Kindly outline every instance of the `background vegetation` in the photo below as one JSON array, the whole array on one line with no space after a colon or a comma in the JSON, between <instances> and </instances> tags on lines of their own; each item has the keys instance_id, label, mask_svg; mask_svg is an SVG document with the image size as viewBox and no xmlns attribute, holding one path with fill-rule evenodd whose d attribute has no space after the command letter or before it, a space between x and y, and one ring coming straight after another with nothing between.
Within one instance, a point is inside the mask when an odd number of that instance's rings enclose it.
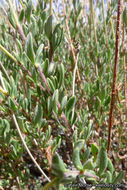
<instances>
[{"instance_id":1,"label":"background vegetation","mask_svg":"<svg viewBox=\"0 0 127 190\"><path fill-rule=\"evenodd\" d=\"M121 0L103 1L105 0L91 1L83 1L79 0L67 1L62 0L52 1L39 0L35 2L20 0L16 7L15 1L7 0L5 5L1 0L0 19L0 112L0 188L3 189L70 189L81 189L80 184L86 188L84 184L95 185L99 190L98 184L102 183L107 185L107 189L112 189L119 186L119 189L126 189L127 167L127 95L126 73L127 69L126 62L127 57L126 44L127 10L126 3ZM109 186L111 183L113 187Z\"/></svg>"}]
</instances>

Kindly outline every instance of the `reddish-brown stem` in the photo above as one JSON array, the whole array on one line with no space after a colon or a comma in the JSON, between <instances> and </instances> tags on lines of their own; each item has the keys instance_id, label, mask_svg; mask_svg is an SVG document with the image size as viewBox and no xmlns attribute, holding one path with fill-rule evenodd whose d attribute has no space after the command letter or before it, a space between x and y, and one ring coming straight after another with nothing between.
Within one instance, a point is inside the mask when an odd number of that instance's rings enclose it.
<instances>
[{"instance_id":1,"label":"reddish-brown stem","mask_svg":"<svg viewBox=\"0 0 127 190\"><path fill-rule=\"evenodd\" d=\"M26 39L26 38L21 26L17 26L18 32L20 35L23 41L27 40Z\"/></svg>"},{"instance_id":2,"label":"reddish-brown stem","mask_svg":"<svg viewBox=\"0 0 127 190\"><path fill-rule=\"evenodd\" d=\"M48 84L44 75L39 65L38 64L37 69L38 71L44 84L47 89L49 93L50 94L51 94L51 90L49 89Z\"/></svg>"},{"instance_id":3,"label":"reddish-brown stem","mask_svg":"<svg viewBox=\"0 0 127 190\"><path fill-rule=\"evenodd\" d=\"M65 125L66 126L69 128L72 133L73 133L73 131L68 121L67 120L66 116L65 115L63 111L62 116L63 121L64 119ZM59 100L57 105L59 110L60 110L60 105Z\"/></svg>"},{"instance_id":4,"label":"reddish-brown stem","mask_svg":"<svg viewBox=\"0 0 127 190\"><path fill-rule=\"evenodd\" d=\"M47 90L50 95L52 95L52 93L49 87L45 77L42 71L40 66L37 66L37 69L44 84L46 88L45 90L44 87L40 85L38 86L40 86L42 90L46 91L47 88ZM26 38L23 31L21 26L17 26L18 31L23 41L27 40L26 39ZM64 121L66 126L72 131L72 129L66 118L65 114L63 113L62 112L62 117ZM30 77L32 77L31 72L28 70L27 69L22 63L18 62L17 62L23 69L26 73L27 72ZM50 62L52 61L53 55L53 51L52 42L50 42ZM59 106L58 106L60 110L60 104L58 101Z\"/></svg>"},{"instance_id":5,"label":"reddish-brown stem","mask_svg":"<svg viewBox=\"0 0 127 190\"><path fill-rule=\"evenodd\" d=\"M45 77L39 65L37 68L37 69L40 75L43 82L44 82L45 86L48 91L51 96L52 94L51 90L50 90ZM71 131L72 133L73 131L70 125L67 120L65 115L63 111L61 118L62 116L62 118L64 121L64 125L68 127ZM57 105L59 110L60 110L60 104L59 101Z\"/></svg>"},{"instance_id":6,"label":"reddish-brown stem","mask_svg":"<svg viewBox=\"0 0 127 190\"><path fill-rule=\"evenodd\" d=\"M22 63L18 62L18 63L22 68L26 73L27 71L27 73L31 78L32 76L32 74L30 72Z\"/></svg>"},{"instance_id":7,"label":"reddish-brown stem","mask_svg":"<svg viewBox=\"0 0 127 190\"><path fill-rule=\"evenodd\" d=\"M124 93L125 99L125 103L126 117L127 115L127 85L126 72L126 68L125 55L125 48L124 47L125 35L124 22L123 25L123 37L122 42L123 56L123 60L124 74Z\"/></svg>"},{"instance_id":8,"label":"reddish-brown stem","mask_svg":"<svg viewBox=\"0 0 127 190\"><path fill-rule=\"evenodd\" d=\"M53 48L52 41L50 41L50 45L49 56L49 62L52 62L53 58Z\"/></svg>"},{"instance_id":9,"label":"reddish-brown stem","mask_svg":"<svg viewBox=\"0 0 127 190\"><path fill-rule=\"evenodd\" d=\"M113 115L115 100L116 88L117 74L119 59L119 51L120 37L121 29L120 31L121 16L122 10L123 0L118 0L118 4L117 17L117 21L116 36L115 51L115 61L114 66L113 81L112 87L111 102L110 107L109 122L108 140L108 143L107 152L109 151L111 142L111 136L113 121Z\"/></svg>"}]
</instances>

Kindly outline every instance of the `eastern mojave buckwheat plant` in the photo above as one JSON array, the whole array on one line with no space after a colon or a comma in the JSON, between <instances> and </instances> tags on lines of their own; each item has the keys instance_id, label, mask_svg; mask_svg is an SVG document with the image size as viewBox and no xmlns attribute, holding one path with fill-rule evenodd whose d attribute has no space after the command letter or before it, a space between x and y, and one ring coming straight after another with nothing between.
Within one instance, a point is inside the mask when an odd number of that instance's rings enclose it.
<instances>
[{"instance_id":1,"label":"eastern mojave buckwheat plant","mask_svg":"<svg viewBox=\"0 0 127 190\"><path fill-rule=\"evenodd\" d=\"M97 1L73 0L68 1L62 0L53 1L39 0L35 1L29 0L20 0L16 5L15 1L7 0L5 1L0 1L0 16L0 76L0 189L31 189L43 190L54 189L64 190L81 189L126 189L127 183L127 117L127 68L126 64L127 54L126 50L127 6L123 0L115 0L104 2L104 0Z\"/></svg>"}]
</instances>

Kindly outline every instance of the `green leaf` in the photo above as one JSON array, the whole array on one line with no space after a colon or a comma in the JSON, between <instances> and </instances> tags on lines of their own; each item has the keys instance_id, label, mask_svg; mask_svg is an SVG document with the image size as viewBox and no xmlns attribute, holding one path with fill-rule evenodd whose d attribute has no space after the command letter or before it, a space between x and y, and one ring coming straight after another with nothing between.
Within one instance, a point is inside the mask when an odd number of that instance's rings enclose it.
<instances>
[{"instance_id":1,"label":"green leaf","mask_svg":"<svg viewBox=\"0 0 127 190\"><path fill-rule=\"evenodd\" d=\"M4 137L6 140L7 133L11 132L10 131L10 126L9 122L5 119L3 120L4 128Z\"/></svg>"},{"instance_id":2,"label":"green leaf","mask_svg":"<svg viewBox=\"0 0 127 190\"><path fill-rule=\"evenodd\" d=\"M17 39L16 38L16 42L18 46L19 52L20 57L22 54L22 50L23 52L22 46L19 40Z\"/></svg>"},{"instance_id":3,"label":"green leaf","mask_svg":"<svg viewBox=\"0 0 127 190\"><path fill-rule=\"evenodd\" d=\"M77 97L74 96L70 97L70 98L67 103L66 108L67 112L70 112L73 108L75 104L76 100L76 98Z\"/></svg>"},{"instance_id":4,"label":"green leaf","mask_svg":"<svg viewBox=\"0 0 127 190\"><path fill-rule=\"evenodd\" d=\"M55 183L56 185L59 181L59 179L60 178L56 177L50 182L46 183L46 185L40 190L50 190L54 185Z\"/></svg>"},{"instance_id":5,"label":"green leaf","mask_svg":"<svg viewBox=\"0 0 127 190\"><path fill-rule=\"evenodd\" d=\"M101 95L100 99L101 97L101 102L103 105L103 101L104 103L106 92L105 94L105 89L103 89L100 94Z\"/></svg>"},{"instance_id":6,"label":"green leaf","mask_svg":"<svg viewBox=\"0 0 127 190\"><path fill-rule=\"evenodd\" d=\"M31 72L32 76L32 77L35 83L37 83L37 74L35 68L36 67L32 67L32 74Z\"/></svg>"},{"instance_id":7,"label":"green leaf","mask_svg":"<svg viewBox=\"0 0 127 190\"><path fill-rule=\"evenodd\" d=\"M57 84L56 86L56 81L55 76L52 76L51 74L50 78L56 90L57 86L56 88Z\"/></svg>"},{"instance_id":8,"label":"green leaf","mask_svg":"<svg viewBox=\"0 0 127 190\"><path fill-rule=\"evenodd\" d=\"M25 11L26 10L22 9L19 16L19 22L22 23L25 15Z\"/></svg>"},{"instance_id":9,"label":"green leaf","mask_svg":"<svg viewBox=\"0 0 127 190\"><path fill-rule=\"evenodd\" d=\"M125 172L121 171L120 172L115 178L112 183L115 184L116 184L121 181L124 177L124 173Z\"/></svg>"},{"instance_id":10,"label":"green leaf","mask_svg":"<svg viewBox=\"0 0 127 190\"><path fill-rule=\"evenodd\" d=\"M98 159L99 173L100 175L104 172L107 167L108 161L107 153L105 148L103 147L102 146L98 154Z\"/></svg>"},{"instance_id":11,"label":"green leaf","mask_svg":"<svg viewBox=\"0 0 127 190\"><path fill-rule=\"evenodd\" d=\"M83 155L83 161L86 162L86 161L89 157L90 153L90 149L91 150L89 146Z\"/></svg>"},{"instance_id":12,"label":"green leaf","mask_svg":"<svg viewBox=\"0 0 127 190\"><path fill-rule=\"evenodd\" d=\"M32 79L31 77L27 75L26 78L29 82L33 82L34 83L33 77Z\"/></svg>"},{"instance_id":13,"label":"green leaf","mask_svg":"<svg viewBox=\"0 0 127 190\"><path fill-rule=\"evenodd\" d=\"M48 125L48 129L46 131L45 137L46 143L48 141L51 135L52 129L50 125Z\"/></svg>"},{"instance_id":14,"label":"green leaf","mask_svg":"<svg viewBox=\"0 0 127 190\"><path fill-rule=\"evenodd\" d=\"M93 170L88 170L90 171L85 170L83 174L85 177L89 178L90 181L92 181L96 182L95 179L99 179L99 178ZM93 178L94 178L94 179L93 180Z\"/></svg>"},{"instance_id":15,"label":"green leaf","mask_svg":"<svg viewBox=\"0 0 127 190\"><path fill-rule=\"evenodd\" d=\"M57 111L57 105L58 101L59 93L58 89L56 89L53 94L52 99L53 108L56 113Z\"/></svg>"},{"instance_id":16,"label":"green leaf","mask_svg":"<svg viewBox=\"0 0 127 190\"><path fill-rule=\"evenodd\" d=\"M105 106L106 106L110 103L111 97L109 95L105 100Z\"/></svg>"},{"instance_id":17,"label":"green leaf","mask_svg":"<svg viewBox=\"0 0 127 190\"><path fill-rule=\"evenodd\" d=\"M35 125L39 123L42 117L42 108L40 104L36 105L36 108L35 108L33 121Z\"/></svg>"},{"instance_id":18,"label":"green leaf","mask_svg":"<svg viewBox=\"0 0 127 190\"><path fill-rule=\"evenodd\" d=\"M25 34L25 37L28 33L28 28L24 23L22 26L24 34Z\"/></svg>"},{"instance_id":19,"label":"green leaf","mask_svg":"<svg viewBox=\"0 0 127 190\"><path fill-rule=\"evenodd\" d=\"M87 169L91 170L95 169L93 168L95 167L93 162L92 159L88 159L90 160L87 160L83 167L83 170Z\"/></svg>"},{"instance_id":20,"label":"green leaf","mask_svg":"<svg viewBox=\"0 0 127 190\"><path fill-rule=\"evenodd\" d=\"M48 115L50 115L50 114L52 110L52 102L51 97L48 97L47 104Z\"/></svg>"},{"instance_id":21,"label":"green leaf","mask_svg":"<svg viewBox=\"0 0 127 190\"><path fill-rule=\"evenodd\" d=\"M64 69L64 65L61 63L59 66L59 75L60 73L59 82L59 88L63 85L64 81L64 73L65 73Z\"/></svg>"},{"instance_id":22,"label":"green leaf","mask_svg":"<svg viewBox=\"0 0 127 190\"><path fill-rule=\"evenodd\" d=\"M63 34L63 30L60 26L60 24L57 24L53 32L52 38L53 50L54 52L59 45L60 45L62 38Z\"/></svg>"},{"instance_id":23,"label":"green leaf","mask_svg":"<svg viewBox=\"0 0 127 190\"><path fill-rule=\"evenodd\" d=\"M27 22L30 23L30 19L32 10L32 0L29 0L28 4L27 4L26 17Z\"/></svg>"},{"instance_id":24,"label":"green leaf","mask_svg":"<svg viewBox=\"0 0 127 190\"><path fill-rule=\"evenodd\" d=\"M86 141L91 134L92 132L92 127L93 121L91 120L90 119L88 127L85 127L84 130L84 135L85 133L84 137Z\"/></svg>"},{"instance_id":25,"label":"green leaf","mask_svg":"<svg viewBox=\"0 0 127 190\"><path fill-rule=\"evenodd\" d=\"M31 19L31 23L30 30L28 30L32 32L32 36L34 37L37 33L37 23L36 19L32 14Z\"/></svg>"},{"instance_id":26,"label":"green leaf","mask_svg":"<svg viewBox=\"0 0 127 190\"><path fill-rule=\"evenodd\" d=\"M72 125L76 122L77 118L77 114L75 110L74 113L73 117L72 119L72 114L73 112L71 111L68 116L68 118L70 122L71 126Z\"/></svg>"},{"instance_id":27,"label":"green leaf","mask_svg":"<svg viewBox=\"0 0 127 190\"><path fill-rule=\"evenodd\" d=\"M12 144L12 149L15 156L17 156L17 150L15 146L13 145Z\"/></svg>"},{"instance_id":28,"label":"green leaf","mask_svg":"<svg viewBox=\"0 0 127 190\"><path fill-rule=\"evenodd\" d=\"M112 182L112 173L109 171L106 172L107 180L106 181L108 184Z\"/></svg>"},{"instance_id":29,"label":"green leaf","mask_svg":"<svg viewBox=\"0 0 127 190\"><path fill-rule=\"evenodd\" d=\"M27 98L24 98L24 108L27 113L28 111L28 105L29 103Z\"/></svg>"},{"instance_id":30,"label":"green leaf","mask_svg":"<svg viewBox=\"0 0 127 190\"><path fill-rule=\"evenodd\" d=\"M67 96L64 96L61 103L61 109L63 110L65 107L67 103Z\"/></svg>"},{"instance_id":31,"label":"green leaf","mask_svg":"<svg viewBox=\"0 0 127 190\"><path fill-rule=\"evenodd\" d=\"M46 23L45 24L45 33L48 39L50 40L52 36L52 21L53 19L51 14L48 18Z\"/></svg>"},{"instance_id":32,"label":"green leaf","mask_svg":"<svg viewBox=\"0 0 127 190\"><path fill-rule=\"evenodd\" d=\"M95 144L91 144L91 151L94 157L94 161L96 161L97 156L98 152L98 146Z\"/></svg>"},{"instance_id":33,"label":"green leaf","mask_svg":"<svg viewBox=\"0 0 127 190\"><path fill-rule=\"evenodd\" d=\"M42 11L41 14L41 18L43 22L46 20L46 15L47 17L46 12L47 12L46 9ZM42 5L42 2L41 3Z\"/></svg>"},{"instance_id":34,"label":"green leaf","mask_svg":"<svg viewBox=\"0 0 127 190\"><path fill-rule=\"evenodd\" d=\"M47 82L49 87L52 92L54 92L55 91L55 87L53 83L50 78L47 78Z\"/></svg>"},{"instance_id":35,"label":"green leaf","mask_svg":"<svg viewBox=\"0 0 127 190\"><path fill-rule=\"evenodd\" d=\"M46 59L43 65L43 73L46 74L47 74L49 65L49 61L50 60Z\"/></svg>"},{"instance_id":36,"label":"green leaf","mask_svg":"<svg viewBox=\"0 0 127 190\"><path fill-rule=\"evenodd\" d=\"M59 178L65 177L64 176L65 171L66 173L66 168L64 163L62 159L60 158L59 154L56 153L53 157L52 160L52 170L53 174Z\"/></svg>"},{"instance_id":37,"label":"green leaf","mask_svg":"<svg viewBox=\"0 0 127 190\"><path fill-rule=\"evenodd\" d=\"M24 132L27 132L24 126L25 117L21 116L18 116L17 118L19 126Z\"/></svg>"},{"instance_id":38,"label":"green leaf","mask_svg":"<svg viewBox=\"0 0 127 190\"><path fill-rule=\"evenodd\" d=\"M48 76L50 75L54 75L53 74L55 70L55 63L51 62L48 67Z\"/></svg>"},{"instance_id":39,"label":"green leaf","mask_svg":"<svg viewBox=\"0 0 127 190\"><path fill-rule=\"evenodd\" d=\"M123 12L123 20L125 24L126 28L127 26L127 9L126 4Z\"/></svg>"},{"instance_id":40,"label":"green leaf","mask_svg":"<svg viewBox=\"0 0 127 190\"><path fill-rule=\"evenodd\" d=\"M17 93L17 88L15 82L16 84L16 80L11 76L10 77L11 90L11 93L10 93L12 97L16 97Z\"/></svg>"},{"instance_id":41,"label":"green leaf","mask_svg":"<svg viewBox=\"0 0 127 190\"><path fill-rule=\"evenodd\" d=\"M108 158L108 163L107 167L112 174L113 174L114 170L114 167L111 160Z\"/></svg>"},{"instance_id":42,"label":"green leaf","mask_svg":"<svg viewBox=\"0 0 127 190\"><path fill-rule=\"evenodd\" d=\"M37 50L36 55L36 63L40 62L39 61L40 56L41 56L44 45L45 44L40 44L40 45Z\"/></svg>"},{"instance_id":43,"label":"green leaf","mask_svg":"<svg viewBox=\"0 0 127 190\"><path fill-rule=\"evenodd\" d=\"M25 50L27 54L27 55L33 64L35 64L34 54L33 45L33 41L31 33L30 32L27 36L26 42L25 45Z\"/></svg>"},{"instance_id":44,"label":"green leaf","mask_svg":"<svg viewBox=\"0 0 127 190\"><path fill-rule=\"evenodd\" d=\"M83 170L83 166L80 159L80 149L77 147L76 149L75 147L72 158L74 166L79 170L82 171Z\"/></svg>"},{"instance_id":45,"label":"green leaf","mask_svg":"<svg viewBox=\"0 0 127 190\"><path fill-rule=\"evenodd\" d=\"M53 80L55 85L56 90L58 87L58 78L56 76L52 76L51 74L50 79L51 77L55 79ZM54 71L55 73L55 70Z\"/></svg>"},{"instance_id":46,"label":"green leaf","mask_svg":"<svg viewBox=\"0 0 127 190\"><path fill-rule=\"evenodd\" d=\"M83 166L80 159L80 151L82 148L84 144L84 140L80 140L76 142L74 148L72 158L74 165L78 170L82 171L83 170Z\"/></svg>"},{"instance_id":47,"label":"green leaf","mask_svg":"<svg viewBox=\"0 0 127 190\"><path fill-rule=\"evenodd\" d=\"M17 107L14 101L10 96L8 99L10 108L15 112L17 109Z\"/></svg>"},{"instance_id":48,"label":"green leaf","mask_svg":"<svg viewBox=\"0 0 127 190\"><path fill-rule=\"evenodd\" d=\"M77 129L75 129L73 135L73 139L75 144L77 141Z\"/></svg>"},{"instance_id":49,"label":"green leaf","mask_svg":"<svg viewBox=\"0 0 127 190\"><path fill-rule=\"evenodd\" d=\"M74 146L74 150L76 148L79 148L81 150L83 146L85 141L81 139L77 141Z\"/></svg>"},{"instance_id":50,"label":"green leaf","mask_svg":"<svg viewBox=\"0 0 127 190\"><path fill-rule=\"evenodd\" d=\"M14 28L16 28L16 24L14 18L12 9L10 9L8 16L9 21Z\"/></svg>"}]
</instances>

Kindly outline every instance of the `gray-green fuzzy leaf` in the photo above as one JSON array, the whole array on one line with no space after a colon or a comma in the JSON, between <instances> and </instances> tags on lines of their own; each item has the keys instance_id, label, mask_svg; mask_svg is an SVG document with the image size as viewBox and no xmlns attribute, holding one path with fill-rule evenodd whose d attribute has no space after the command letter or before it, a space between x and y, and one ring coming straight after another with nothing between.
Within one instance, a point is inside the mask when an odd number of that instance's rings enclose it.
<instances>
[{"instance_id":1,"label":"gray-green fuzzy leaf","mask_svg":"<svg viewBox=\"0 0 127 190\"><path fill-rule=\"evenodd\" d=\"M113 174L114 170L114 167L111 160L108 158L108 163L107 167L112 174Z\"/></svg>"},{"instance_id":2,"label":"gray-green fuzzy leaf","mask_svg":"<svg viewBox=\"0 0 127 190\"><path fill-rule=\"evenodd\" d=\"M76 100L76 98L77 97L74 96L70 97L70 98L67 103L66 108L67 112L70 112L73 108L75 104Z\"/></svg>"},{"instance_id":3,"label":"gray-green fuzzy leaf","mask_svg":"<svg viewBox=\"0 0 127 190\"><path fill-rule=\"evenodd\" d=\"M115 184L121 181L124 177L124 173L125 172L121 171L120 172L113 181L112 183Z\"/></svg>"},{"instance_id":4,"label":"gray-green fuzzy leaf","mask_svg":"<svg viewBox=\"0 0 127 190\"><path fill-rule=\"evenodd\" d=\"M29 0L27 7L26 14L26 18L28 23L30 23L30 18L32 10L32 0Z\"/></svg>"},{"instance_id":5,"label":"gray-green fuzzy leaf","mask_svg":"<svg viewBox=\"0 0 127 190\"><path fill-rule=\"evenodd\" d=\"M56 154L53 156L52 163L52 171L56 176L60 178L63 177L65 172L66 172L66 168L64 162L63 161L58 154Z\"/></svg>"},{"instance_id":6,"label":"gray-green fuzzy leaf","mask_svg":"<svg viewBox=\"0 0 127 190\"><path fill-rule=\"evenodd\" d=\"M40 121L42 117L42 109L40 104L38 104L35 109L34 113L34 117L33 121L35 125L40 122Z\"/></svg>"},{"instance_id":7,"label":"gray-green fuzzy leaf","mask_svg":"<svg viewBox=\"0 0 127 190\"><path fill-rule=\"evenodd\" d=\"M104 147L101 147L101 148L98 154L98 162L99 170L99 174L102 174L105 170L107 168L108 160L107 153Z\"/></svg>"},{"instance_id":8,"label":"gray-green fuzzy leaf","mask_svg":"<svg viewBox=\"0 0 127 190\"><path fill-rule=\"evenodd\" d=\"M33 64L35 63L34 54L33 45L33 41L31 33L30 32L27 36L26 42L25 45L25 50L27 54L27 55Z\"/></svg>"},{"instance_id":9,"label":"gray-green fuzzy leaf","mask_svg":"<svg viewBox=\"0 0 127 190\"><path fill-rule=\"evenodd\" d=\"M52 19L53 19L51 14L48 18L46 23L45 24L45 33L48 39L50 40L52 36Z\"/></svg>"}]
</instances>

